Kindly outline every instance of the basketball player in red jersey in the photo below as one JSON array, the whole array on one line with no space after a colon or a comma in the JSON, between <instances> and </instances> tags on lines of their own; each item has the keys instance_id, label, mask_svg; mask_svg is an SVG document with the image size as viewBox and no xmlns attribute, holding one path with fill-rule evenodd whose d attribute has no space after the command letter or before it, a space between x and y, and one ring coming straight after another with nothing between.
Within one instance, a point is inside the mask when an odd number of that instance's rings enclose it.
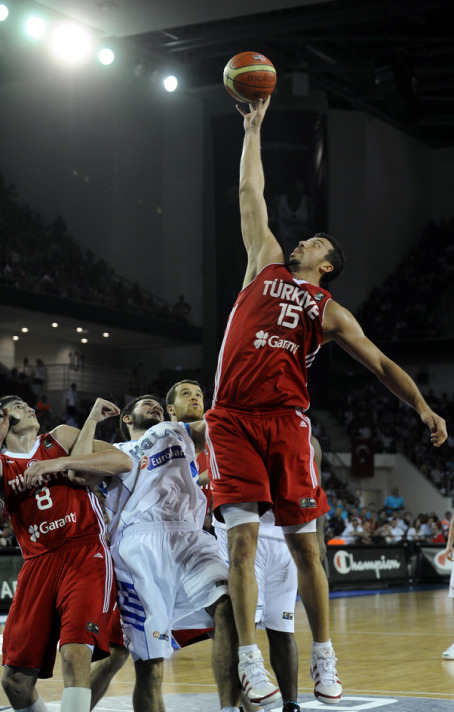
<instances>
[{"instance_id":1,"label":"basketball player in red jersey","mask_svg":"<svg viewBox=\"0 0 454 712\"><path fill-rule=\"evenodd\" d=\"M332 299L324 287L342 271L343 253L333 238L321 233L296 245L287 263L283 264L283 252L269 228L264 192L264 177L260 151L260 128L269 103L268 99L250 106L249 111L237 106L244 119L245 133L240 168L240 205L243 240L248 254L248 262L243 287L230 315L219 357L212 408L206 414L210 470L214 491L214 506L226 522L230 561L229 586L240 643L239 675L244 686L265 699L273 696L273 687L263 666L263 658L255 643L254 615L256 604L254 565L259 515L269 507L273 508L276 524L283 526L286 539L298 569L299 589L307 613L313 636L311 675L315 682L314 693L319 701L338 704L342 690L336 671L336 659L329 635L329 611L328 582L321 567L314 520L328 510L326 495L318 485L310 442L311 428L309 419L303 412L308 409L307 369L324 343L333 340L375 374L396 396L415 409L430 430L433 445L438 448L447 437L445 421L431 410L413 380L369 340L352 314ZM236 462L244 463L240 472Z\"/></svg>"},{"instance_id":2,"label":"basketball player in red jersey","mask_svg":"<svg viewBox=\"0 0 454 712\"><path fill-rule=\"evenodd\" d=\"M75 445L79 431L67 425L60 425L51 432L37 437L39 425L33 409L17 396L4 396L0 401L0 438L3 448L0 458L2 499L11 517L12 524L25 561L19 574L17 587L5 626L3 640L3 687L13 709L34 712L45 712L46 706L36 690L37 677L51 678L59 640L64 686L61 708L67 712L88 712L90 708L90 665L92 660L109 654L107 627L114 603L113 567L106 542L103 515L97 499L89 489L70 484L67 473L46 474L33 485L29 485L29 473L39 474L40 462L64 457L69 470L94 473L117 474L131 468L130 457L105 442L96 442L90 455L67 454Z\"/></svg>"}]
</instances>

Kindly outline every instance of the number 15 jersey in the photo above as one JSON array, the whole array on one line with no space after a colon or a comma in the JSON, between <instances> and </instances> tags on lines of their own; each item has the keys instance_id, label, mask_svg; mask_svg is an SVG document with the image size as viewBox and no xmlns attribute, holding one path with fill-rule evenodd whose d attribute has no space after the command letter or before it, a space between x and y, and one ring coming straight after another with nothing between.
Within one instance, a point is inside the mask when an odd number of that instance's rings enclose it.
<instances>
[{"instance_id":1,"label":"number 15 jersey","mask_svg":"<svg viewBox=\"0 0 454 712\"><path fill-rule=\"evenodd\" d=\"M270 264L263 268L251 283L240 292L229 318L219 356L216 376L213 407L217 404L245 409L271 409L277 406L294 407L306 410L310 404L307 386L307 372L323 342L323 314L331 295L321 287L293 278L289 270L282 264Z\"/></svg>"}]
</instances>

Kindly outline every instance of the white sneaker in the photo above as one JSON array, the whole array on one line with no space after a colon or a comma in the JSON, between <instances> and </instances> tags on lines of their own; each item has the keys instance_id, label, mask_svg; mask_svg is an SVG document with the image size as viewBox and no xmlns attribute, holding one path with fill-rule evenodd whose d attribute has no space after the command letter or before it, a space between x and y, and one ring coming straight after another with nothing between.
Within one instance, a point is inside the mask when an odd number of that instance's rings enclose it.
<instances>
[{"instance_id":1,"label":"white sneaker","mask_svg":"<svg viewBox=\"0 0 454 712\"><path fill-rule=\"evenodd\" d=\"M336 659L333 647L328 647L316 651L313 646L312 652L310 673L312 678L315 682L314 691L314 695L320 702L334 704L339 703L342 695L342 686L338 677L336 669Z\"/></svg>"},{"instance_id":2,"label":"white sneaker","mask_svg":"<svg viewBox=\"0 0 454 712\"><path fill-rule=\"evenodd\" d=\"M255 705L269 704L277 702L281 697L279 689L272 682L269 675L264 666L264 661L260 650L255 650L249 654L241 653L239 657L238 671L240 680L242 687L251 703Z\"/></svg>"},{"instance_id":3,"label":"white sneaker","mask_svg":"<svg viewBox=\"0 0 454 712\"><path fill-rule=\"evenodd\" d=\"M447 659L454 660L454 642L448 649L443 652L441 657L444 659Z\"/></svg>"}]
</instances>

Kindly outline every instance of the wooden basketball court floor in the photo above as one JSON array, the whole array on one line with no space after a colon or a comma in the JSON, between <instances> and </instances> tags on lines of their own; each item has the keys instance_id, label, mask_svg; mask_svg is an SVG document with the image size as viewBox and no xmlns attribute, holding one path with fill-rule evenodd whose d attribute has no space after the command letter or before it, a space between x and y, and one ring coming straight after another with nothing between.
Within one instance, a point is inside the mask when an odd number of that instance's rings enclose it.
<instances>
[{"instance_id":1,"label":"wooden basketball court floor","mask_svg":"<svg viewBox=\"0 0 454 712\"><path fill-rule=\"evenodd\" d=\"M454 607L446 588L400 592L357 592L362 595L338 594L331 598L331 631L338 661L337 668L345 691L341 703L334 706L335 710L368 710L386 708L391 712L446 712L454 710L454 660L442 660L441 653L454 642ZM217 712L219 705L210 665L211 641L205 641L176 652L165 664L164 693L167 712ZM296 635L299 651L299 701L302 709L326 709L330 707L315 700L312 694L313 685L309 675L311 639L303 606L298 601L296 611ZM105 698L94 708L99 712L130 711L134 672L130 659L114 679ZM58 658L54 678L39 682L38 688L50 712L59 712L62 689L62 680ZM266 634L258 630L258 640L269 668ZM0 696L0 710L11 710L2 690Z\"/></svg>"}]
</instances>

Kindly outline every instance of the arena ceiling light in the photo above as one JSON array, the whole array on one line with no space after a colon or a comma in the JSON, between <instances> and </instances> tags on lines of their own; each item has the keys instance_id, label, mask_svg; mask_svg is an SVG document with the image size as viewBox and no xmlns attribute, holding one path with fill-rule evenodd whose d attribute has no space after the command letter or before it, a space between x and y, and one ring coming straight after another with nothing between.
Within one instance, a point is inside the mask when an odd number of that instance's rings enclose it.
<instances>
[{"instance_id":1,"label":"arena ceiling light","mask_svg":"<svg viewBox=\"0 0 454 712\"><path fill-rule=\"evenodd\" d=\"M46 30L46 24L41 17L34 16L30 16L26 21L25 26L25 30L28 35L34 39L38 39L42 38L45 34Z\"/></svg>"},{"instance_id":2,"label":"arena ceiling light","mask_svg":"<svg viewBox=\"0 0 454 712\"><path fill-rule=\"evenodd\" d=\"M53 55L62 62L69 65L79 64L89 57L92 41L89 33L79 26L70 24L65 24L58 27L53 34L51 42L51 47Z\"/></svg>"},{"instance_id":3,"label":"arena ceiling light","mask_svg":"<svg viewBox=\"0 0 454 712\"><path fill-rule=\"evenodd\" d=\"M178 85L178 78L173 75L167 75L163 80L163 85L167 92L173 92L177 89Z\"/></svg>"},{"instance_id":4,"label":"arena ceiling light","mask_svg":"<svg viewBox=\"0 0 454 712\"><path fill-rule=\"evenodd\" d=\"M113 51L109 48L106 47L101 49L98 54L98 58L101 64L107 66L113 63L115 59L115 55Z\"/></svg>"},{"instance_id":5,"label":"arena ceiling light","mask_svg":"<svg viewBox=\"0 0 454 712\"><path fill-rule=\"evenodd\" d=\"M4 4L0 4L0 21L5 21L7 18L9 14L9 12L8 7Z\"/></svg>"}]
</instances>

